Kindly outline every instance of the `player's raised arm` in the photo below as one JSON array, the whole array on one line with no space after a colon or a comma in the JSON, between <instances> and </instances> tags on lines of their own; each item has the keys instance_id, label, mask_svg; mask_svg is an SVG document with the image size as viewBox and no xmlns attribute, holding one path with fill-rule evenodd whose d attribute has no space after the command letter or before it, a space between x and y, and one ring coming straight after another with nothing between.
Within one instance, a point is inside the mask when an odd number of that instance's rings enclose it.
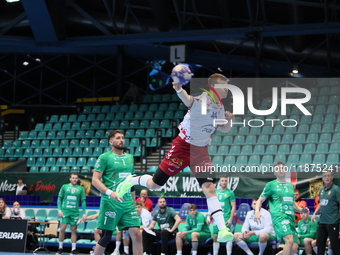
<instances>
[{"instance_id":1,"label":"player's raised arm","mask_svg":"<svg viewBox=\"0 0 340 255\"><path fill-rule=\"evenodd\" d=\"M182 86L174 82L172 83L173 87L177 93L178 96L187 107L191 107L192 104L194 99L193 98L193 97L188 94L185 90L183 90Z\"/></svg>"}]
</instances>

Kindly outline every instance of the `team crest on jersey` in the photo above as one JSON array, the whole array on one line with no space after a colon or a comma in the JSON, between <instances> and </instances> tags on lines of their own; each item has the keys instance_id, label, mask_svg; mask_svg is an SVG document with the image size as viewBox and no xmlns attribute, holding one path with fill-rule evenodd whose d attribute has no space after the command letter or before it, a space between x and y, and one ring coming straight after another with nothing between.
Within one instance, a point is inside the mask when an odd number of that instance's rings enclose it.
<instances>
[{"instance_id":1,"label":"team crest on jersey","mask_svg":"<svg viewBox=\"0 0 340 255\"><path fill-rule=\"evenodd\" d=\"M290 224L290 221L288 220L284 220L283 222L282 220L282 225L289 224Z\"/></svg>"},{"instance_id":2,"label":"team crest on jersey","mask_svg":"<svg viewBox=\"0 0 340 255\"><path fill-rule=\"evenodd\" d=\"M180 165L178 166L182 166L184 161L183 159L180 159L176 157L172 158L171 161L175 164Z\"/></svg>"},{"instance_id":3,"label":"team crest on jersey","mask_svg":"<svg viewBox=\"0 0 340 255\"><path fill-rule=\"evenodd\" d=\"M115 218L116 214L116 213L111 211L107 211L106 213L105 211L105 216L112 218Z\"/></svg>"},{"instance_id":4,"label":"team crest on jersey","mask_svg":"<svg viewBox=\"0 0 340 255\"><path fill-rule=\"evenodd\" d=\"M331 193L331 191L329 191L328 194L329 196Z\"/></svg>"},{"instance_id":5,"label":"team crest on jersey","mask_svg":"<svg viewBox=\"0 0 340 255\"><path fill-rule=\"evenodd\" d=\"M97 159L96 163L95 164L95 168L100 168L100 159Z\"/></svg>"}]
</instances>

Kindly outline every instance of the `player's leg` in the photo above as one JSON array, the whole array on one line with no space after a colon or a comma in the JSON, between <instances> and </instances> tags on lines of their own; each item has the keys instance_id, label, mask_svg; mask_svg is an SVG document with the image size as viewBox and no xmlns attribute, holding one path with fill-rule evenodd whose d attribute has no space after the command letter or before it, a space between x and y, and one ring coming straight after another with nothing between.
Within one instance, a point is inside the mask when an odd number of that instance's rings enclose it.
<instances>
[{"instance_id":1,"label":"player's leg","mask_svg":"<svg viewBox=\"0 0 340 255\"><path fill-rule=\"evenodd\" d=\"M123 235L122 237L123 241L124 251L123 255L128 255L129 253L130 237L130 235L128 231L126 229L124 232L123 230Z\"/></svg>"},{"instance_id":2,"label":"player's leg","mask_svg":"<svg viewBox=\"0 0 340 255\"><path fill-rule=\"evenodd\" d=\"M243 234L240 232L238 232L234 234L234 239L237 245L243 250L244 250L247 255L253 255L252 251L250 249L247 244L245 240L243 240Z\"/></svg>"},{"instance_id":3,"label":"player's leg","mask_svg":"<svg viewBox=\"0 0 340 255\"><path fill-rule=\"evenodd\" d=\"M64 216L61 221L59 235L59 246L58 250L56 254L62 254L63 252L63 242L65 238L65 232L66 228L69 223L68 217L66 217Z\"/></svg>"},{"instance_id":4,"label":"player's leg","mask_svg":"<svg viewBox=\"0 0 340 255\"><path fill-rule=\"evenodd\" d=\"M326 242L327 240L328 234L326 226L326 224L322 224L320 223L318 228L318 232L317 243L318 251L317 255L324 255L325 251Z\"/></svg>"},{"instance_id":5,"label":"player's leg","mask_svg":"<svg viewBox=\"0 0 340 255\"><path fill-rule=\"evenodd\" d=\"M183 243L186 238L186 236L188 236L188 239L186 240L190 241L191 239L191 235L189 235L184 236L182 231L181 231L176 234L176 245L177 255L182 255L183 247Z\"/></svg>"},{"instance_id":6,"label":"player's leg","mask_svg":"<svg viewBox=\"0 0 340 255\"><path fill-rule=\"evenodd\" d=\"M312 253L312 244L311 246L313 239L311 238L305 238L303 239L305 250L305 254L307 255L311 255Z\"/></svg>"},{"instance_id":7,"label":"player's leg","mask_svg":"<svg viewBox=\"0 0 340 255\"><path fill-rule=\"evenodd\" d=\"M71 231L71 239L72 245L71 243L72 247L71 250L71 254L78 254L78 252L76 250L77 233L77 226L75 225L71 225L70 229Z\"/></svg>"},{"instance_id":8,"label":"player's leg","mask_svg":"<svg viewBox=\"0 0 340 255\"><path fill-rule=\"evenodd\" d=\"M313 240L311 243L312 248L315 254L317 255L318 253L317 240Z\"/></svg>"},{"instance_id":9,"label":"player's leg","mask_svg":"<svg viewBox=\"0 0 340 255\"><path fill-rule=\"evenodd\" d=\"M331 245L331 249L329 246L328 253L330 255L332 254L330 253L336 254L340 254L340 250L338 238L339 234L339 224L330 224L328 225L327 226L328 234L330 241Z\"/></svg>"},{"instance_id":10,"label":"player's leg","mask_svg":"<svg viewBox=\"0 0 340 255\"><path fill-rule=\"evenodd\" d=\"M217 236L218 232L218 228L215 224L213 227L213 234L214 232L213 237L213 255L218 255L219 252L220 244L217 240L218 234Z\"/></svg>"},{"instance_id":11,"label":"player's leg","mask_svg":"<svg viewBox=\"0 0 340 255\"><path fill-rule=\"evenodd\" d=\"M293 246L294 242L294 239L293 234L288 234L283 237L285 244L285 245L282 251L282 255L292 255Z\"/></svg>"},{"instance_id":12,"label":"player's leg","mask_svg":"<svg viewBox=\"0 0 340 255\"><path fill-rule=\"evenodd\" d=\"M111 242L112 235L113 231L111 230L102 230L102 235L96 246L94 251L94 255L101 255L105 253L106 246Z\"/></svg>"},{"instance_id":13,"label":"player's leg","mask_svg":"<svg viewBox=\"0 0 340 255\"><path fill-rule=\"evenodd\" d=\"M140 228L138 227L130 227L128 231L129 234L131 238L133 246L132 244L133 255L142 255L143 253L142 234L141 236Z\"/></svg>"},{"instance_id":14,"label":"player's leg","mask_svg":"<svg viewBox=\"0 0 340 255\"><path fill-rule=\"evenodd\" d=\"M200 233L196 232L192 232L194 233L191 233L192 244L191 255L197 255L198 246L198 242L200 237Z\"/></svg>"},{"instance_id":15,"label":"player's leg","mask_svg":"<svg viewBox=\"0 0 340 255\"><path fill-rule=\"evenodd\" d=\"M119 231L117 228L116 233L116 237L115 248L112 254L110 255L120 255L120 247L122 240L122 231Z\"/></svg>"},{"instance_id":16,"label":"player's leg","mask_svg":"<svg viewBox=\"0 0 340 255\"><path fill-rule=\"evenodd\" d=\"M259 255L263 255L267 245L267 243L270 237L269 238L269 234L265 233L260 233L259 237L258 238L259 251Z\"/></svg>"}]
</instances>

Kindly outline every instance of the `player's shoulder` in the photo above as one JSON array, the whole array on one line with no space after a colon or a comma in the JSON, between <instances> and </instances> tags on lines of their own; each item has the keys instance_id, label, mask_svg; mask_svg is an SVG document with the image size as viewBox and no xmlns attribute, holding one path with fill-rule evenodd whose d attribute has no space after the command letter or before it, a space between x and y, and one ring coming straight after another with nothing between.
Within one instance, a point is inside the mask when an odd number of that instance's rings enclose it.
<instances>
[{"instance_id":1,"label":"player's shoulder","mask_svg":"<svg viewBox=\"0 0 340 255\"><path fill-rule=\"evenodd\" d=\"M132 154L125 152L124 151L124 156L125 154L126 158L132 158L133 160L134 156Z\"/></svg>"},{"instance_id":2,"label":"player's shoulder","mask_svg":"<svg viewBox=\"0 0 340 255\"><path fill-rule=\"evenodd\" d=\"M271 180L273 181L269 181L266 185L266 187L269 187L267 188L275 186L277 184L277 180Z\"/></svg>"}]
</instances>

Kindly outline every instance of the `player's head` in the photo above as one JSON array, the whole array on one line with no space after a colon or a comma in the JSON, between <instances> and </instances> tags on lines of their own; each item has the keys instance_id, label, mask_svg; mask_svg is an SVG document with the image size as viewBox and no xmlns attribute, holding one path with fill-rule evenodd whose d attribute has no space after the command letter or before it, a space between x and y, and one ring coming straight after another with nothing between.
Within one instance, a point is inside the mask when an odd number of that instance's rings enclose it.
<instances>
[{"instance_id":1,"label":"player's head","mask_svg":"<svg viewBox=\"0 0 340 255\"><path fill-rule=\"evenodd\" d=\"M226 189L228 184L228 177L225 175L221 175L220 178L219 182L220 186L222 189Z\"/></svg>"},{"instance_id":2,"label":"player's head","mask_svg":"<svg viewBox=\"0 0 340 255\"><path fill-rule=\"evenodd\" d=\"M24 178L22 177L18 177L17 181L18 181L19 184L22 184L24 180Z\"/></svg>"},{"instance_id":3,"label":"player's head","mask_svg":"<svg viewBox=\"0 0 340 255\"><path fill-rule=\"evenodd\" d=\"M259 198L260 197L256 197L252 199L252 204L251 205L254 210L255 210L257 201Z\"/></svg>"},{"instance_id":4,"label":"player's head","mask_svg":"<svg viewBox=\"0 0 340 255\"><path fill-rule=\"evenodd\" d=\"M140 201L136 201L135 203L135 207L138 215L140 215L142 211L143 207L143 203Z\"/></svg>"},{"instance_id":5,"label":"player's head","mask_svg":"<svg viewBox=\"0 0 340 255\"><path fill-rule=\"evenodd\" d=\"M163 197L159 197L158 201L158 205L160 209L165 209L167 204L166 201L167 200Z\"/></svg>"},{"instance_id":6,"label":"player's head","mask_svg":"<svg viewBox=\"0 0 340 255\"><path fill-rule=\"evenodd\" d=\"M224 75L217 73L213 73L208 79L208 85L212 87L215 87L216 84L228 84L228 79ZM228 89L226 88L215 88L215 89L221 98L226 98L228 94Z\"/></svg>"},{"instance_id":7,"label":"player's head","mask_svg":"<svg viewBox=\"0 0 340 255\"><path fill-rule=\"evenodd\" d=\"M197 208L195 204L190 204L188 207L188 213L193 217L195 217L197 213Z\"/></svg>"},{"instance_id":8,"label":"player's head","mask_svg":"<svg viewBox=\"0 0 340 255\"><path fill-rule=\"evenodd\" d=\"M78 174L74 173L71 173L70 175L70 179L71 185L75 186L76 184L77 186L78 178Z\"/></svg>"},{"instance_id":9,"label":"player's head","mask_svg":"<svg viewBox=\"0 0 340 255\"><path fill-rule=\"evenodd\" d=\"M294 189L294 198L296 201L300 199L301 197L300 191L298 189Z\"/></svg>"},{"instance_id":10,"label":"player's head","mask_svg":"<svg viewBox=\"0 0 340 255\"><path fill-rule=\"evenodd\" d=\"M325 185L328 186L326 185L331 185L333 182L333 177L334 179L333 172L331 169L329 169L327 170L326 171L322 173L322 179Z\"/></svg>"},{"instance_id":11,"label":"player's head","mask_svg":"<svg viewBox=\"0 0 340 255\"><path fill-rule=\"evenodd\" d=\"M278 177L278 178L281 177L281 178L285 176L286 172L285 165L282 161L279 161L275 163L274 166L274 175Z\"/></svg>"},{"instance_id":12,"label":"player's head","mask_svg":"<svg viewBox=\"0 0 340 255\"><path fill-rule=\"evenodd\" d=\"M309 214L308 211L302 210L302 213L301 211L300 215L303 220L307 220L309 218Z\"/></svg>"},{"instance_id":13,"label":"player's head","mask_svg":"<svg viewBox=\"0 0 340 255\"><path fill-rule=\"evenodd\" d=\"M108 140L110 145L114 148L119 150L123 150L124 148L124 141L125 143L124 137L124 133L120 130L114 130L113 132L112 130L108 136Z\"/></svg>"},{"instance_id":14,"label":"player's head","mask_svg":"<svg viewBox=\"0 0 340 255\"><path fill-rule=\"evenodd\" d=\"M140 195L140 197L145 198L149 197L148 196L148 191L146 189L142 189L144 190L141 190Z\"/></svg>"},{"instance_id":15,"label":"player's head","mask_svg":"<svg viewBox=\"0 0 340 255\"><path fill-rule=\"evenodd\" d=\"M2 198L0 198L0 208L2 208L2 209L7 207L7 205L4 199Z\"/></svg>"}]
</instances>

